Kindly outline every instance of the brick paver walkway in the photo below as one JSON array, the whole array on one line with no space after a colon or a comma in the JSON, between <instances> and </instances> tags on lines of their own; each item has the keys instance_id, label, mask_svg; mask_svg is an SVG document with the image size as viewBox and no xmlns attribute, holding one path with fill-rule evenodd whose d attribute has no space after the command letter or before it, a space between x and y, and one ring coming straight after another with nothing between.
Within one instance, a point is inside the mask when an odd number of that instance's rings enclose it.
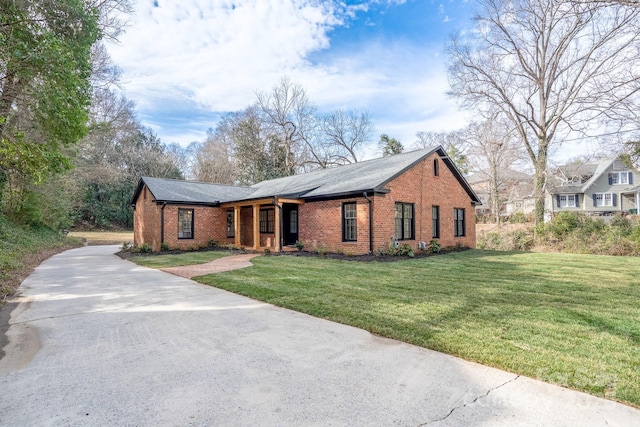
<instances>
[{"instance_id":1,"label":"brick paver walkway","mask_svg":"<svg viewBox=\"0 0 640 427\"><path fill-rule=\"evenodd\" d=\"M242 254L223 257L208 263L195 265L161 268L161 270L169 273L189 279L196 276L227 271L244 268L252 265L250 260L255 257L260 255L258 254Z\"/></svg>"}]
</instances>

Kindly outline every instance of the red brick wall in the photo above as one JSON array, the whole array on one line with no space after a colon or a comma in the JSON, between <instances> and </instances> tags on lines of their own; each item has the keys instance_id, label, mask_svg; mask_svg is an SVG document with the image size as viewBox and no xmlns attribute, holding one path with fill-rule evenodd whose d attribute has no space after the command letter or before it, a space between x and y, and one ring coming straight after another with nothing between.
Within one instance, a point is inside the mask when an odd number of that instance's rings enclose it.
<instances>
[{"instance_id":1,"label":"red brick wall","mask_svg":"<svg viewBox=\"0 0 640 427\"><path fill-rule=\"evenodd\" d=\"M145 185L135 205L134 216L134 245L139 246L145 243L151 246L154 251L160 250L161 245L160 238L160 211L161 207L157 205L153 202L153 196Z\"/></svg>"},{"instance_id":2,"label":"red brick wall","mask_svg":"<svg viewBox=\"0 0 640 427\"><path fill-rule=\"evenodd\" d=\"M469 196L440 158L439 176L433 176L433 160L439 156L434 154L387 184L389 194L373 196L374 240L374 251L387 251L391 237L395 235L395 202L414 203L415 239L402 241L417 249L420 241L429 242L432 238L432 205L440 206L440 244L444 247L458 244L474 248L476 240L475 231L475 212ZM299 206L299 237L309 250L323 250L348 254L361 254L369 252L369 203L363 196L348 199L308 202ZM209 207L166 205L164 214L165 218L164 241L172 248L188 248L206 246L210 240L233 243L233 238L226 238L226 209ZM134 232L135 244L149 243L155 251L160 250L160 221L161 207L151 201L153 197L145 187L137 202L134 217ZM342 242L342 205L346 202L357 202L357 242ZM194 239L178 239L178 208L194 208ZM253 207L241 207L241 245L249 248L253 246ZM465 208L465 237L454 237L454 208ZM260 246L267 246L268 238L272 248L275 243L273 234L260 234Z\"/></svg>"},{"instance_id":3,"label":"red brick wall","mask_svg":"<svg viewBox=\"0 0 640 427\"><path fill-rule=\"evenodd\" d=\"M164 242L172 249L188 249L208 246L209 242L213 240L217 242L227 242L232 243L233 239L226 238L226 209L214 207L193 206L185 205L168 205L165 207L164 218L165 222L164 229ZM178 239L178 209L194 209L194 214L193 221L194 231L192 239Z\"/></svg>"},{"instance_id":4,"label":"red brick wall","mask_svg":"<svg viewBox=\"0 0 640 427\"><path fill-rule=\"evenodd\" d=\"M369 252L369 228L368 215L369 209L367 200L362 197L349 199L308 202L299 206L299 237L304 243L306 249L334 252L343 252L347 254L361 254ZM357 242L342 242L342 205L349 202L356 202L357 218Z\"/></svg>"},{"instance_id":5,"label":"red brick wall","mask_svg":"<svg viewBox=\"0 0 640 427\"><path fill-rule=\"evenodd\" d=\"M439 156L434 154L387 184L390 193L373 197L374 241L374 251L387 251L391 237L395 237L395 202L414 203L415 239L400 241L417 249L420 241L428 243L432 238L432 205L440 206L440 236L438 240L442 247L458 245L475 248L475 213L470 197L441 159L439 159L439 176L433 176L433 160ZM307 202L299 207L300 213L299 235L309 250L324 250L349 254L361 254L369 252L369 212L367 200L363 197L346 199L312 202ZM342 242L342 205L346 202L356 202L358 219L357 226L357 242ZM454 237L454 208L465 208L465 237Z\"/></svg>"},{"instance_id":6,"label":"red brick wall","mask_svg":"<svg viewBox=\"0 0 640 427\"><path fill-rule=\"evenodd\" d=\"M164 243L168 244L170 249L188 249L206 246L212 240L221 243L233 243L233 238L227 238L226 219L226 209L214 207L166 205L164 209ZM139 246L145 243L149 244L154 252L161 250L161 228L162 206L153 202L154 197L145 185L136 203L134 214L134 244ZM194 234L193 239L178 239L178 212L180 208L189 209L194 209Z\"/></svg>"},{"instance_id":7,"label":"red brick wall","mask_svg":"<svg viewBox=\"0 0 640 427\"><path fill-rule=\"evenodd\" d=\"M395 235L395 202L414 203L415 233L415 240L400 241L416 248L421 241L428 243L432 238L432 205L440 206L440 236L438 240L442 246L453 246L457 244L468 247L475 248L475 209L469 196L453 174L446 166L436 153L432 155L386 185L391 192L383 196L376 196L374 200L374 239L378 248L378 243L388 243L391 237ZM465 237L454 237L454 208L465 208ZM434 177L433 162L437 157L439 164L439 175Z\"/></svg>"}]
</instances>

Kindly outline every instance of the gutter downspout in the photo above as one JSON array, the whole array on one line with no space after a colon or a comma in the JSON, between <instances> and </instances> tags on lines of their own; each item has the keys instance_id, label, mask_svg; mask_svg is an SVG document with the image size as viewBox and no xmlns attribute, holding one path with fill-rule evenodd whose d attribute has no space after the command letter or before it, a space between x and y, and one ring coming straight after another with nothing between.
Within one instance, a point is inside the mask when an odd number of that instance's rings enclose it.
<instances>
[{"instance_id":1,"label":"gutter downspout","mask_svg":"<svg viewBox=\"0 0 640 427\"><path fill-rule=\"evenodd\" d=\"M164 219L165 215L164 214L164 210L166 206L167 202L163 202L161 210L161 249L164 242L164 223L165 223Z\"/></svg>"},{"instance_id":2,"label":"gutter downspout","mask_svg":"<svg viewBox=\"0 0 640 427\"><path fill-rule=\"evenodd\" d=\"M368 197L367 192L363 192L363 197L368 201L369 207L369 255L373 255L373 248L374 244L373 237L373 201L372 199Z\"/></svg>"}]
</instances>

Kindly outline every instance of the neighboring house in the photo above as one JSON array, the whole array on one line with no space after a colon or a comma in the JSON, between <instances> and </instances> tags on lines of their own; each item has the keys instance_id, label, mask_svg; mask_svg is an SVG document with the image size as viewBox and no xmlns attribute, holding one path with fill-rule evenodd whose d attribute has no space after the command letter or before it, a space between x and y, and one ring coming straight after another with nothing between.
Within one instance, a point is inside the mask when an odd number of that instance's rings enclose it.
<instances>
[{"instance_id":1,"label":"neighboring house","mask_svg":"<svg viewBox=\"0 0 640 427\"><path fill-rule=\"evenodd\" d=\"M499 193L500 206L498 214L505 215L509 215L522 210L522 203L518 206L516 201L524 198L531 193L532 183L533 179L531 175L507 168L499 172L497 189ZM467 180L474 191L480 198L482 205L476 205L476 215L495 215L491 208L493 195L495 190L492 184L491 174L489 170L481 170L468 175Z\"/></svg>"},{"instance_id":2,"label":"neighboring house","mask_svg":"<svg viewBox=\"0 0 640 427\"><path fill-rule=\"evenodd\" d=\"M572 164L559 167L555 173L555 177L550 179L548 195L546 201L546 208L551 214L562 211L578 211L596 215L610 215L618 212L631 213L636 213L640 200L640 175L637 170L628 167L618 158L608 158L593 163L577 164Z\"/></svg>"},{"instance_id":3,"label":"neighboring house","mask_svg":"<svg viewBox=\"0 0 640 427\"><path fill-rule=\"evenodd\" d=\"M260 182L250 187L242 187L196 182L144 177L140 179L132 201L134 209L134 242L137 246L147 243L156 252L164 244L172 248L188 248L206 245L211 241L256 249L268 248L276 252L300 239L306 248L351 254L362 254L387 250L391 241L408 244L415 248L435 238L443 246L461 245L475 248L475 226L474 207L480 200L440 146L433 149L410 152L303 174Z\"/></svg>"}]
</instances>

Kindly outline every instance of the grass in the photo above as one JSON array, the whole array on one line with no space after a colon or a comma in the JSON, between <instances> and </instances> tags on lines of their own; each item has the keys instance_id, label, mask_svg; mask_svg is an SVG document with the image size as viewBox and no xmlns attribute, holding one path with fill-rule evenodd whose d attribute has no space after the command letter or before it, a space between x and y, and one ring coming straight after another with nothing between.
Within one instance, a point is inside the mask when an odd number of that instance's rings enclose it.
<instances>
[{"instance_id":1,"label":"grass","mask_svg":"<svg viewBox=\"0 0 640 427\"><path fill-rule=\"evenodd\" d=\"M6 299L14 294L20 284L41 262L54 254L70 248L80 246L80 239L66 238L59 232L43 227L27 227L16 225L0 215L0 305Z\"/></svg>"},{"instance_id":2,"label":"grass","mask_svg":"<svg viewBox=\"0 0 640 427\"><path fill-rule=\"evenodd\" d=\"M91 245L94 244L121 244L124 242L133 242L133 231L127 231L70 231L69 236L82 239L86 239L87 243Z\"/></svg>"},{"instance_id":3,"label":"grass","mask_svg":"<svg viewBox=\"0 0 640 427\"><path fill-rule=\"evenodd\" d=\"M231 254L229 252L219 251L203 251L201 252L192 252L177 254L137 256L128 258L131 261L142 266L154 268L161 268L200 264L207 263Z\"/></svg>"},{"instance_id":4,"label":"grass","mask_svg":"<svg viewBox=\"0 0 640 427\"><path fill-rule=\"evenodd\" d=\"M496 252L474 250L440 256L389 263L367 263L287 256L255 258L253 267L236 271L197 277L198 281L277 305L364 329L376 334L400 340L520 374L640 407L640 258L565 254Z\"/></svg>"}]
</instances>

